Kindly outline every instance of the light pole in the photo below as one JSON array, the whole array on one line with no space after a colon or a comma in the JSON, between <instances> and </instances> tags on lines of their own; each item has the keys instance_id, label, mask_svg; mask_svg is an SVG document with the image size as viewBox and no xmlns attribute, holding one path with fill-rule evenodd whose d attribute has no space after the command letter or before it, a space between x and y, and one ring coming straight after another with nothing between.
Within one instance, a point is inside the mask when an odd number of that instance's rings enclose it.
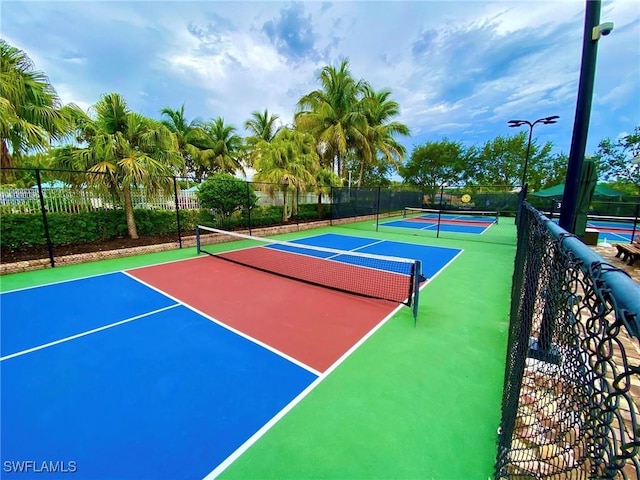
<instances>
[{"instance_id":1,"label":"light pole","mask_svg":"<svg viewBox=\"0 0 640 480\"><path fill-rule=\"evenodd\" d=\"M529 159L532 136L533 129L536 124L552 124L556 123L559 116L555 115L538 119L533 122L526 120L508 120L509 127L519 127L525 125L529 125L529 134L526 153L524 166L521 183L521 188L525 189L525 193L522 199L526 198L526 193L525 185L528 165Z\"/></svg>"},{"instance_id":2,"label":"light pole","mask_svg":"<svg viewBox=\"0 0 640 480\"><path fill-rule=\"evenodd\" d=\"M572 137L559 222L560 226L571 233L575 233L575 224L580 177L583 165L589 126L595 77L597 50L597 44L600 38L610 34L614 26L611 22L600 23L601 0L587 0L586 4L581 65Z\"/></svg>"}]
</instances>

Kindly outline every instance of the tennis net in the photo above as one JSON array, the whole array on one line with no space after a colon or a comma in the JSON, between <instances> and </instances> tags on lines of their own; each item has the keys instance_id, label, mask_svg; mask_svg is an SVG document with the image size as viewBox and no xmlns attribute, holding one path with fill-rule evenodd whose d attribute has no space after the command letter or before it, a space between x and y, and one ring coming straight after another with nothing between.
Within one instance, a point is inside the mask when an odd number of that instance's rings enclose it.
<instances>
[{"instance_id":1,"label":"tennis net","mask_svg":"<svg viewBox=\"0 0 640 480\"><path fill-rule=\"evenodd\" d=\"M419 284L424 279L421 275L421 262L418 260L334 249L294 242L288 242L247 235L199 225L196 231L197 251L231 262L288 278L336 290L368 297L381 299L413 306L414 318L417 314Z\"/></svg>"},{"instance_id":2,"label":"tennis net","mask_svg":"<svg viewBox=\"0 0 640 480\"><path fill-rule=\"evenodd\" d=\"M441 223L464 224L471 224L469 225L498 223L499 215L497 211L456 210L445 210L410 207L405 207L403 210L403 218L419 221L423 221L431 223Z\"/></svg>"}]
</instances>

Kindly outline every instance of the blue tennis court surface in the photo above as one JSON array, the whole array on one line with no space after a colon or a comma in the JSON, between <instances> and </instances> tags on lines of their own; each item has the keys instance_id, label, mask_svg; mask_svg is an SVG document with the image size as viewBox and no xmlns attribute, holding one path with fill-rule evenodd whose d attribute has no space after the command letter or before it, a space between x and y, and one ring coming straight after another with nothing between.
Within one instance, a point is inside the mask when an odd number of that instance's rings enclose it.
<instances>
[{"instance_id":1,"label":"blue tennis court surface","mask_svg":"<svg viewBox=\"0 0 640 480\"><path fill-rule=\"evenodd\" d=\"M300 244L375 255L422 260L422 273L426 278L430 278L447 265L461 250L450 248L410 244L392 241L332 234L325 234L292 241ZM320 250L316 251L305 249L298 249L294 246L273 244L268 247L302 254L317 256L323 258L329 258L334 261L355 265L363 264L362 257L345 254L337 255L333 253ZM387 264L382 264L379 268L392 272L407 273L410 268L410 264L399 264L391 261Z\"/></svg>"},{"instance_id":2,"label":"blue tennis court surface","mask_svg":"<svg viewBox=\"0 0 640 480\"><path fill-rule=\"evenodd\" d=\"M446 214L439 215L432 213L426 213L415 216L409 216L400 220L396 220L381 222L379 225L383 227L393 227L406 228L423 231L438 231L481 235L496 222L498 217L484 216Z\"/></svg>"},{"instance_id":3,"label":"blue tennis court surface","mask_svg":"<svg viewBox=\"0 0 640 480\"><path fill-rule=\"evenodd\" d=\"M631 222L624 222L589 219L587 223L587 227L596 229L600 231L599 239L610 241L627 243L631 241L634 229L634 224ZM636 225L636 234L640 234L640 225Z\"/></svg>"},{"instance_id":4,"label":"blue tennis court surface","mask_svg":"<svg viewBox=\"0 0 640 480\"><path fill-rule=\"evenodd\" d=\"M0 394L3 478L59 478L43 474L43 462L56 462L57 468L75 467L75 478L112 479L204 478L318 379L319 372L210 318L197 310L123 272L119 272L1 294L0 373L3 388ZM298 243L390 256L406 257L423 260L423 275L433 277L459 254L460 250L329 234L301 239ZM175 278L175 282L192 282L197 289L198 279ZM222 301L212 290L211 303ZM351 262L349 254L336 261Z\"/></svg>"}]
</instances>

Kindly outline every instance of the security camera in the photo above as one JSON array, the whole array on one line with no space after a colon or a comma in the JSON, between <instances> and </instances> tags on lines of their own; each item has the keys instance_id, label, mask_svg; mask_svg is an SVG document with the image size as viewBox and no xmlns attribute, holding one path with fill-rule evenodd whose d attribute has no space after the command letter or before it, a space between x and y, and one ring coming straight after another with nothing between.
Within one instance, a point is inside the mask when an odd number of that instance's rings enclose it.
<instances>
[{"instance_id":1,"label":"security camera","mask_svg":"<svg viewBox=\"0 0 640 480\"><path fill-rule=\"evenodd\" d=\"M605 22L593 28L592 33L592 40L598 40L602 36L606 36L610 34L614 27L613 22Z\"/></svg>"}]
</instances>

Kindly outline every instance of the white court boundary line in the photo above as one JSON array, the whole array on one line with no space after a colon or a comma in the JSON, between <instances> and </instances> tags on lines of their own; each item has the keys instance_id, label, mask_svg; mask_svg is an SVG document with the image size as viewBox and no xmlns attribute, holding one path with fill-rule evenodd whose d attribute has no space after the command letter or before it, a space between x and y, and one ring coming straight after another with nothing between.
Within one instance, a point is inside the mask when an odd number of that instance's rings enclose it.
<instances>
[{"instance_id":1,"label":"white court boundary line","mask_svg":"<svg viewBox=\"0 0 640 480\"><path fill-rule=\"evenodd\" d=\"M28 290L38 288L73 282L75 281L88 279L120 273L125 273L125 271L129 271L172 263L195 260L204 257L197 255L197 256L180 259L171 260L134 267L123 270L116 270L72 278L39 284L0 292L0 296L6 294ZM113 259L104 259L108 261ZM79 263L74 265L80 265ZM23 273L29 273L28 271Z\"/></svg>"},{"instance_id":2,"label":"white court boundary line","mask_svg":"<svg viewBox=\"0 0 640 480\"><path fill-rule=\"evenodd\" d=\"M290 402L266 423L204 478L203 480L213 480L222 473L265 434L288 413L296 406L328 376L339 366L358 348L394 316L405 305L399 305L394 309L335 362Z\"/></svg>"},{"instance_id":3,"label":"white court boundary line","mask_svg":"<svg viewBox=\"0 0 640 480\"><path fill-rule=\"evenodd\" d=\"M356 343L335 362L290 402L270 419L257 431L242 444L224 460L213 470L202 479L204 480L214 480L226 470L275 425L307 396L326 378L334 371L366 341L401 310L405 306L400 304L394 309ZM457 259L464 251L462 248L457 254L431 277L427 279L420 288L422 291L434 279Z\"/></svg>"},{"instance_id":4,"label":"white court boundary line","mask_svg":"<svg viewBox=\"0 0 640 480\"><path fill-rule=\"evenodd\" d=\"M165 296L197 314L225 329L267 350L309 372L317 376L321 375L320 372L298 360L259 340L207 314L192 306L181 301L160 289L151 285L144 281L126 272L122 272L127 276L145 286Z\"/></svg>"},{"instance_id":5,"label":"white court boundary line","mask_svg":"<svg viewBox=\"0 0 640 480\"><path fill-rule=\"evenodd\" d=\"M168 310L180 306L180 303L175 304L148 312L123 320L99 327L83 332L76 334L51 342L34 347L1 357L0 358L0 362L3 361L37 351L72 340L86 336L124 324Z\"/></svg>"}]
</instances>

